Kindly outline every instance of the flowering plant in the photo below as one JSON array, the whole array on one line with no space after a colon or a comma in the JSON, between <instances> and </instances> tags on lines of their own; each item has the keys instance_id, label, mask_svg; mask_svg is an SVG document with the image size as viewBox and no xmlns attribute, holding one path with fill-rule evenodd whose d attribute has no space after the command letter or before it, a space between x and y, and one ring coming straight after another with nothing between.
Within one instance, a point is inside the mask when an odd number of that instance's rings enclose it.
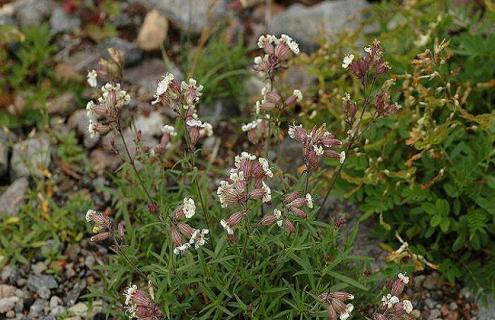
<instances>
[{"instance_id":1,"label":"flowering plant","mask_svg":"<svg viewBox=\"0 0 495 320\"><path fill-rule=\"evenodd\" d=\"M249 151L242 151L233 159L232 168L218 174L219 180L210 179L217 171L201 158L201 144L205 138L213 136L213 126L199 118L197 111L203 88L195 79L180 82L169 72L159 81L151 104L159 111L174 110L176 123L163 124L161 142L148 148L140 144L140 133L136 133L136 152L131 152L123 131L126 125L123 114L130 97L118 82L121 73L108 66L121 66L120 55L114 51L111 61L100 64L100 71L88 73L88 83L96 88L101 74L112 79L101 88L101 97L95 102L89 102L87 108L91 121L88 130L93 134L106 135L121 141L125 162L116 181L118 187L113 193L115 218L110 219L111 209L104 212L88 211L88 220L96 224L94 241L106 241L117 254L105 270L111 271L107 297L121 304L118 292L124 291L127 314L137 319L250 317L263 318L326 317L344 320L350 317L355 307L347 301L355 298L349 291L365 292L371 281L354 265L361 259L349 257L357 226L343 243L336 240L341 223L325 223L317 220L318 204L321 209L338 175L366 127L361 127L361 117L357 117L358 104L347 97L348 136L339 138L329 132L324 124L306 130L300 123L285 128L285 117L290 116L290 108L304 99L297 88L287 95L277 87L277 73L288 65L291 56L299 54L298 44L287 35L279 37L267 35L259 38L258 45L264 54L254 59L253 69L264 78L265 84L253 111L255 120L241 127L252 145ZM380 43L373 43L364 57L353 62L346 58L344 63L366 86L370 80L385 74L387 67L381 56ZM301 144L301 156L305 165L305 172L297 177L276 164L279 159L269 153L285 135ZM319 202L315 181L324 157L337 159L339 164L323 202ZM385 91L376 96L376 117L397 111L397 106L389 102ZM171 153L180 159L173 166L166 168ZM362 106L365 110L370 105L371 97L367 97ZM148 293L141 289L147 282L150 289ZM113 220L122 219L115 226Z\"/></svg>"}]
</instances>

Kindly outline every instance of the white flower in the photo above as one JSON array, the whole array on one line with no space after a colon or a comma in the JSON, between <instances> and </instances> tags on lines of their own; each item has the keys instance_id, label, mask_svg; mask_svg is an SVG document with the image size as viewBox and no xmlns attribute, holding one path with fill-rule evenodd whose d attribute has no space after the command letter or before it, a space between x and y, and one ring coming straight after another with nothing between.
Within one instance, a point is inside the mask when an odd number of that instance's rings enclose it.
<instances>
[{"instance_id":1,"label":"white flower","mask_svg":"<svg viewBox=\"0 0 495 320\"><path fill-rule=\"evenodd\" d=\"M177 134L177 133L174 127L169 125L163 125L161 129L161 132L165 134L166 133L170 134L172 136L176 136Z\"/></svg>"},{"instance_id":2,"label":"white flower","mask_svg":"<svg viewBox=\"0 0 495 320\"><path fill-rule=\"evenodd\" d=\"M413 307L411 302L408 300L403 300L402 304L403 306L403 310L404 308L405 312L409 314L410 313L413 311Z\"/></svg>"},{"instance_id":3,"label":"white flower","mask_svg":"<svg viewBox=\"0 0 495 320\"><path fill-rule=\"evenodd\" d=\"M154 95L155 100L153 101L152 102L152 106L153 105L159 102L161 96L167 91L170 84L174 79L174 75L170 73L167 73L158 83L157 88Z\"/></svg>"},{"instance_id":4,"label":"white flower","mask_svg":"<svg viewBox=\"0 0 495 320\"><path fill-rule=\"evenodd\" d=\"M395 296L390 295L392 294L387 294L387 295L382 297L382 301L384 307L385 305L388 309L392 308L395 304L399 303L399 298Z\"/></svg>"},{"instance_id":5,"label":"white flower","mask_svg":"<svg viewBox=\"0 0 495 320\"><path fill-rule=\"evenodd\" d=\"M96 114L93 109L95 107L95 103L93 101L89 101L86 106L86 112L87 116L89 119L93 119L96 118Z\"/></svg>"},{"instance_id":6,"label":"white flower","mask_svg":"<svg viewBox=\"0 0 495 320\"><path fill-rule=\"evenodd\" d=\"M369 47L365 47L364 50L366 53L371 54L371 47L367 46Z\"/></svg>"},{"instance_id":7,"label":"white flower","mask_svg":"<svg viewBox=\"0 0 495 320\"><path fill-rule=\"evenodd\" d=\"M282 227L283 225L282 215L280 210L278 209L274 209L274 215L276 218L277 219L276 222L279 227Z\"/></svg>"},{"instance_id":8,"label":"white flower","mask_svg":"<svg viewBox=\"0 0 495 320\"><path fill-rule=\"evenodd\" d=\"M188 219L194 216L196 208L194 201L192 198L184 198L183 201L183 210L185 215Z\"/></svg>"},{"instance_id":9,"label":"white flower","mask_svg":"<svg viewBox=\"0 0 495 320\"><path fill-rule=\"evenodd\" d=\"M96 137L98 132L96 131L97 123L95 121L91 120L89 120L88 131L89 132L91 137L93 138Z\"/></svg>"},{"instance_id":10,"label":"white flower","mask_svg":"<svg viewBox=\"0 0 495 320\"><path fill-rule=\"evenodd\" d=\"M343 60L342 67L345 69L347 69L349 65L353 62L354 56L353 54L348 54L350 55L346 55Z\"/></svg>"},{"instance_id":11,"label":"white flower","mask_svg":"<svg viewBox=\"0 0 495 320\"><path fill-rule=\"evenodd\" d=\"M225 220L222 219L220 222L220 223L222 226L227 232L227 234L232 235L234 234L232 233L234 233L232 228L227 224Z\"/></svg>"},{"instance_id":12,"label":"white flower","mask_svg":"<svg viewBox=\"0 0 495 320\"><path fill-rule=\"evenodd\" d=\"M230 186L226 181L222 181L221 180L220 185L217 189L217 194L222 208L226 208L227 206L227 202L226 204L224 195L225 189L230 188Z\"/></svg>"},{"instance_id":13,"label":"white flower","mask_svg":"<svg viewBox=\"0 0 495 320\"><path fill-rule=\"evenodd\" d=\"M187 251L191 246L190 244L186 242L182 245L174 248L174 254L177 255L181 255Z\"/></svg>"},{"instance_id":14,"label":"white flower","mask_svg":"<svg viewBox=\"0 0 495 320\"><path fill-rule=\"evenodd\" d=\"M208 240L206 237L206 236L209 232L209 230L208 229L204 229L202 230L196 229L191 237L190 241L189 239L189 244L192 245L194 244L196 250L197 249L206 244Z\"/></svg>"},{"instance_id":15,"label":"white flower","mask_svg":"<svg viewBox=\"0 0 495 320\"><path fill-rule=\"evenodd\" d=\"M270 168L268 160L264 158L259 158L258 160L261 165L264 172L267 176L271 178L273 177L273 173Z\"/></svg>"},{"instance_id":16,"label":"white flower","mask_svg":"<svg viewBox=\"0 0 495 320\"><path fill-rule=\"evenodd\" d=\"M341 99L345 102L350 101L351 98L349 93L345 93L344 97Z\"/></svg>"},{"instance_id":17,"label":"white flower","mask_svg":"<svg viewBox=\"0 0 495 320\"><path fill-rule=\"evenodd\" d=\"M400 273L399 272L398 277L406 286L409 282L409 277L402 273Z\"/></svg>"},{"instance_id":18,"label":"white flower","mask_svg":"<svg viewBox=\"0 0 495 320\"><path fill-rule=\"evenodd\" d=\"M95 210L89 209L91 210L88 210L85 217L87 222L90 222L93 215L97 213Z\"/></svg>"},{"instance_id":19,"label":"white flower","mask_svg":"<svg viewBox=\"0 0 495 320\"><path fill-rule=\"evenodd\" d=\"M125 290L124 294L125 298L126 296L125 305L129 305L132 299L132 295L137 291L137 286L135 285L131 285Z\"/></svg>"},{"instance_id":20,"label":"white flower","mask_svg":"<svg viewBox=\"0 0 495 320\"><path fill-rule=\"evenodd\" d=\"M346 158L345 150L344 152L343 150L340 154L339 159L340 164L343 164Z\"/></svg>"},{"instance_id":21,"label":"white flower","mask_svg":"<svg viewBox=\"0 0 495 320\"><path fill-rule=\"evenodd\" d=\"M263 196L262 201L264 203L270 202L271 200L271 190L267 184L263 181L262 182L262 188L265 192Z\"/></svg>"},{"instance_id":22,"label":"white flower","mask_svg":"<svg viewBox=\"0 0 495 320\"><path fill-rule=\"evenodd\" d=\"M97 72L94 70L92 70L88 72L87 77L87 81L90 86L94 88L97 87Z\"/></svg>"},{"instance_id":23,"label":"white flower","mask_svg":"<svg viewBox=\"0 0 495 320\"><path fill-rule=\"evenodd\" d=\"M302 125L294 126L296 125L291 125L288 130L289 137L290 136L293 140L295 137L295 132L296 128L302 127Z\"/></svg>"},{"instance_id":24,"label":"white flower","mask_svg":"<svg viewBox=\"0 0 495 320\"><path fill-rule=\"evenodd\" d=\"M202 129L206 132L204 132L207 136L211 136L213 133L213 129L211 124L207 122L203 122L197 119L191 119L186 122L187 126L192 127L197 127Z\"/></svg>"},{"instance_id":25,"label":"white flower","mask_svg":"<svg viewBox=\"0 0 495 320\"><path fill-rule=\"evenodd\" d=\"M296 89L293 91L293 95L297 97L297 101L299 102L302 101L303 97L302 92L300 90Z\"/></svg>"},{"instance_id":26,"label":"white flower","mask_svg":"<svg viewBox=\"0 0 495 320\"><path fill-rule=\"evenodd\" d=\"M257 44L259 48L263 48L265 45L265 43L277 43L278 41L278 40L274 35L270 35L268 34L266 35L261 35L258 40Z\"/></svg>"},{"instance_id":27,"label":"white flower","mask_svg":"<svg viewBox=\"0 0 495 320\"><path fill-rule=\"evenodd\" d=\"M280 40L281 41L285 42L293 53L296 55L298 55L300 51L299 50L298 44L289 36L285 34L282 34Z\"/></svg>"},{"instance_id":28,"label":"white flower","mask_svg":"<svg viewBox=\"0 0 495 320\"><path fill-rule=\"evenodd\" d=\"M262 63L263 60L261 56L258 56L254 58L254 63L258 65Z\"/></svg>"},{"instance_id":29,"label":"white flower","mask_svg":"<svg viewBox=\"0 0 495 320\"><path fill-rule=\"evenodd\" d=\"M234 161L236 169L237 168L239 168L242 161L245 160L252 161L256 160L257 157L247 152L242 152L241 154L236 156Z\"/></svg>"},{"instance_id":30,"label":"white flower","mask_svg":"<svg viewBox=\"0 0 495 320\"><path fill-rule=\"evenodd\" d=\"M263 120L259 119L257 119L249 123L242 125L241 129L242 129L243 132L246 132L256 128L261 122Z\"/></svg>"},{"instance_id":31,"label":"white flower","mask_svg":"<svg viewBox=\"0 0 495 320\"><path fill-rule=\"evenodd\" d=\"M351 312L353 311L354 307L352 304L347 304L346 306L346 310L340 315L340 319L342 320L346 320L347 319L351 316Z\"/></svg>"},{"instance_id":32,"label":"white flower","mask_svg":"<svg viewBox=\"0 0 495 320\"><path fill-rule=\"evenodd\" d=\"M324 150L322 146L313 145L313 148L315 152L318 156L320 156L324 154Z\"/></svg>"},{"instance_id":33,"label":"white flower","mask_svg":"<svg viewBox=\"0 0 495 320\"><path fill-rule=\"evenodd\" d=\"M305 199L306 197L307 202L307 206L310 208L313 208L313 201L312 196L308 193L307 192Z\"/></svg>"},{"instance_id":34,"label":"white flower","mask_svg":"<svg viewBox=\"0 0 495 320\"><path fill-rule=\"evenodd\" d=\"M233 169L230 174L230 179L235 183L239 181L241 181L245 180L244 173L243 171L239 172Z\"/></svg>"},{"instance_id":35,"label":"white flower","mask_svg":"<svg viewBox=\"0 0 495 320\"><path fill-rule=\"evenodd\" d=\"M258 99L258 101L256 101L255 108L255 113L258 115L260 113L260 109L261 103Z\"/></svg>"}]
</instances>

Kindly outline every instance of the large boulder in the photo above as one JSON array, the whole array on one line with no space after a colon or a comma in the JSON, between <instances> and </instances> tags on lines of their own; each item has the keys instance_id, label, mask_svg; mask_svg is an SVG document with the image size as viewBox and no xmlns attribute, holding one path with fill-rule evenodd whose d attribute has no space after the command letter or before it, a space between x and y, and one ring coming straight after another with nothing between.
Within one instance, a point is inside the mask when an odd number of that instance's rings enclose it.
<instances>
[{"instance_id":1,"label":"large boulder","mask_svg":"<svg viewBox=\"0 0 495 320\"><path fill-rule=\"evenodd\" d=\"M136 0L145 5L153 7L161 11L170 19L173 24L183 31L195 33L200 33L202 29L212 24L225 14L226 2L225 0Z\"/></svg>"},{"instance_id":2,"label":"large boulder","mask_svg":"<svg viewBox=\"0 0 495 320\"><path fill-rule=\"evenodd\" d=\"M15 144L13 148L11 163L11 175L16 178L20 177L35 176L41 178L43 175L43 170L48 168L51 159L50 156L50 145L48 136L44 135L41 135L36 137L30 138Z\"/></svg>"},{"instance_id":3,"label":"large boulder","mask_svg":"<svg viewBox=\"0 0 495 320\"><path fill-rule=\"evenodd\" d=\"M20 26L26 26L31 27L38 26L44 22L50 15L55 5L53 1L49 0L21 0L16 2L14 15Z\"/></svg>"},{"instance_id":4,"label":"large boulder","mask_svg":"<svg viewBox=\"0 0 495 320\"><path fill-rule=\"evenodd\" d=\"M329 35L334 35L348 29L354 29L358 27L362 19L362 10L368 6L365 0L339 0L337 1L325 1L311 7L307 7L300 4L295 4L291 6L286 10L274 16L269 25L269 33L277 35L286 34L290 36L299 42L305 50L311 50L317 47L318 41L322 36Z\"/></svg>"},{"instance_id":5,"label":"large boulder","mask_svg":"<svg viewBox=\"0 0 495 320\"><path fill-rule=\"evenodd\" d=\"M28 181L25 177L23 177L16 180L1 194L0 199L0 215L5 214L12 216L17 215L19 209L25 198L29 186Z\"/></svg>"}]
</instances>

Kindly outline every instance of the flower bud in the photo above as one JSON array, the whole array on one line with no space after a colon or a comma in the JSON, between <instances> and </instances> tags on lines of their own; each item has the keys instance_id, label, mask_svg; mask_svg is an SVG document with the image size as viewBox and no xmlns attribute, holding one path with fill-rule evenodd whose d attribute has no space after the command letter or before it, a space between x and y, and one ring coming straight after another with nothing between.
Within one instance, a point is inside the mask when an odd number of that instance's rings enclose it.
<instances>
[{"instance_id":1,"label":"flower bud","mask_svg":"<svg viewBox=\"0 0 495 320\"><path fill-rule=\"evenodd\" d=\"M231 228L232 227L240 223L240 221L244 218L245 214L246 213L242 211L232 214L227 220L227 226L228 224Z\"/></svg>"},{"instance_id":2,"label":"flower bud","mask_svg":"<svg viewBox=\"0 0 495 320\"><path fill-rule=\"evenodd\" d=\"M261 220L259 222L260 225L266 226L270 226L277 221L277 217L275 215L271 214L266 214L268 215L263 216Z\"/></svg>"},{"instance_id":3,"label":"flower bud","mask_svg":"<svg viewBox=\"0 0 495 320\"><path fill-rule=\"evenodd\" d=\"M177 225L178 228L181 234L188 238L191 238L195 230L189 225L185 223L179 222Z\"/></svg>"},{"instance_id":4,"label":"flower bud","mask_svg":"<svg viewBox=\"0 0 495 320\"><path fill-rule=\"evenodd\" d=\"M111 236L111 232L107 232L102 232L95 235L90 238L90 241L95 242L97 242L102 241L107 239Z\"/></svg>"}]
</instances>

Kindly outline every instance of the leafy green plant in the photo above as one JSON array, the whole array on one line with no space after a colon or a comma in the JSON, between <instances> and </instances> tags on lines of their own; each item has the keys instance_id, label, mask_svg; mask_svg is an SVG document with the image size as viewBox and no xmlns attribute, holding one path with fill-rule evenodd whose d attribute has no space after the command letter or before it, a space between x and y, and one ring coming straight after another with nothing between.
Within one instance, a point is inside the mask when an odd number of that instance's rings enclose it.
<instances>
[{"instance_id":1,"label":"leafy green plant","mask_svg":"<svg viewBox=\"0 0 495 320\"><path fill-rule=\"evenodd\" d=\"M393 118L381 119L367 129L365 144L350 161L338 184L345 195L360 204L365 219L375 214L379 216L382 229L393 239L398 234L405 238L412 250L437 265L450 282L462 278L479 293L493 292L494 239L495 209L493 205L494 189L494 169L495 115L493 111L493 80L495 56L492 49L494 37L487 27L495 22L493 7L487 3L483 11L467 6L453 7L449 1L419 1L408 5L385 3L378 5L370 12L380 27L374 36L381 40L394 74L393 81L385 84L391 87L392 94L403 107L400 113ZM330 62L320 59L331 54L323 50L305 60L313 63L312 69L320 76L322 87L346 86L353 93L356 87L338 70L317 71ZM328 110L319 108L322 117L344 119L342 109ZM338 97L331 96L328 104L338 104ZM372 113L364 115L364 119L371 119ZM483 57L484 67L480 67L480 57Z\"/></svg>"},{"instance_id":2,"label":"leafy green plant","mask_svg":"<svg viewBox=\"0 0 495 320\"><path fill-rule=\"evenodd\" d=\"M67 202L60 206L52 197L50 182L44 182L40 181L34 189L27 194L25 203L20 209L18 215L10 217L2 214L0 224L0 255L4 257L0 262L0 266L8 262L15 264L19 263L28 264L32 256L41 248L41 253L49 259L55 260L61 255L57 245L54 250L44 250L48 243L59 243L72 242L81 240L86 230L84 223L83 212L90 202L88 194L82 193L76 193L70 196Z\"/></svg>"},{"instance_id":3,"label":"leafy green plant","mask_svg":"<svg viewBox=\"0 0 495 320\"><path fill-rule=\"evenodd\" d=\"M133 128L122 115L131 97L121 86L118 71L110 82L101 87L101 96L87 105L90 134L110 135L114 140L115 149L126 160L114 180L116 188L108 190L112 195L112 205L99 211L89 209L85 217L93 228L92 241L104 241L115 252L108 265L100 266L102 273L108 275L104 292L93 290L92 296L104 296L114 308L108 312L123 317L125 312L138 319L181 319L268 318L273 319L312 318L347 319L353 310L351 290L358 298L356 303L360 307L376 295L367 292L376 280L362 271L368 259L350 254L358 229L357 225L348 236L339 239L337 223L319 221L313 194L318 194L323 159L330 158L337 166L332 181L336 181L347 160L346 154L360 141L364 126L362 116L366 109L373 109L378 119L397 111L397 105L389 102L387 88L373 94L369 89L376 80L382 81L388 71L380 44L375 42L369 47L366 55L353 61L352 57L346 57L349 70L360 82L368 102L354 102L349 96L345 100L347 108L346 119L349 135L343 142L328 131L324 124L307 130L301 125L291 124L287 130L281 123L290 121L290 110L304 98L298 89L288 94L281 93L276 72L286 66L290 57L299 54L298 45L289 36L262 35L257 44L265 53L255 59L253 69L263 76L265 84L253 114L255 120L241 127L253 146L234 157L229 169L223 161L219 167L202 157L201 141L214 133L212 125L199 119L196 109L207 90L194 79L180 82L170 73L165 74L158 84L152 103L159 110L166 108L176 113L175 123L163 125L161 141L155 146L145 147L136 132L136 148L132 148L124 133L126 126ZM279 167L280 157L267 160L270 151L276 150L284 137L295 140L300 146L300 156L304 163L304 172L296 174ZM408 304L405 310L388 311L410 320ZM99 81L99 72L109 75L105 69L90 74L91 82ZM366 315L371 312L367 308L359 311ZM124 290L125 302L121 303Z\"/></svg>"}]
</instances>

